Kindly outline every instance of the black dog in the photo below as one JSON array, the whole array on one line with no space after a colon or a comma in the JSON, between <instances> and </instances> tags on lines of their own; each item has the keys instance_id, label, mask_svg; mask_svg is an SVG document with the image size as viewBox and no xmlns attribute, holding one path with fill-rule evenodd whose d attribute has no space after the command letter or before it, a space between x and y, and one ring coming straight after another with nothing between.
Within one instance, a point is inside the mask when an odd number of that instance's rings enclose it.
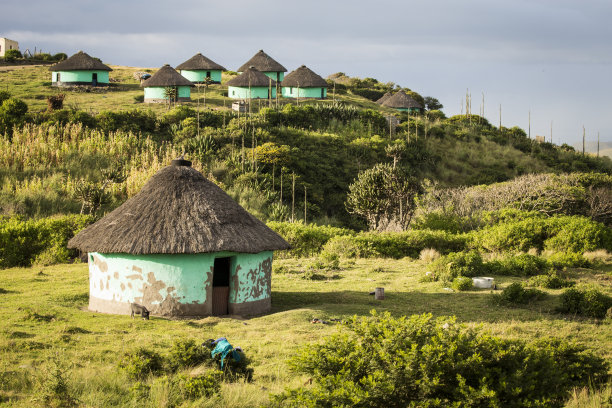
<instances>
[{"instance_id":1,"label":"black dog","mask_svg":"<svg viewBox=\"0 0 612 408\"><path fill-rule=\"evenodd\" d=\"M145 319L149 320L149 317L150 313L147 308L141 305L135 303L131 303L130 307L131 309L131 316L133 319L135 314L140 315L141 315L143 319Z\"/></svg>"}]
</instances>

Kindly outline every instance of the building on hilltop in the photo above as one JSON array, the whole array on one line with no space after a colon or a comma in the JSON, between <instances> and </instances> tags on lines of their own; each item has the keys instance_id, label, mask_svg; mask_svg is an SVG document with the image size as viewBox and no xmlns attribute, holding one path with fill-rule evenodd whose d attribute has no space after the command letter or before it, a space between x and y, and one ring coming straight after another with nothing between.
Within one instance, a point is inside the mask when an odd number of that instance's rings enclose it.
<instances>
[{"instance_id":1,"label":"building on hilltop","mask_svg":"<svg viewBox=\"0 0 612 408\"><path fill-rule=\"evenodd\" d=\"M375 101L377 102L375 103L382 104L393 95L391 92L386 92L382 97Z\"/></svg>"},{"instance_id":2,"label":"building on hilltop","mask_svg":"<svg viewBox=\"0 0 612 408\"><path fill-rule=\"evenodd\" d=\"M11 49L19 50L19 45L17 41L11 40L7 38L0 38L0 57L4 57L7 50L13 50Z\"/></svg>"},{"instance_id":3,"label":"building on hilltop","mask_svg":"<svg viewBox=\"0 0 612 408\"><path fill-rule=\"evenodd\" d=\"M411 113L419 113L423 112L424 107L418 102L406 93L402 91L398 91L398 92L387 98L380 105L395 109L399 111L403 111ZM385 98L384 95L381 99Z\"/></svg>"},{"instance_id":4,"label":"building on hilltop","mask_svg":"<svg viewBox=\"0 0 612 408\"><path fill-rule=\"evenodd\" d=\"M176 69L183 76L190 81L197 84L205 82L208 77L212 83L221 83L222 70L223 71L227 70L225 68L199 53L177 66Z\"/></svg>"},{"instance_id":5,"label":"building on hilltop","mask_svg":"<svg viewBox=\"0 0 612 408\"><path fill-rule=\"evenodd\" d=\"M253 67L248 67L240 75L227 82L228 88L228 97L235 99L271 99L276 98L276 82L268 76Z\"/></svg>"},{"instance_id":6,"label":"building on hilltop","mask_svg":"<svg viewBox=\"0 0 612 408\"><path fill-rule=\"evenodd\" d=\"M282 91L282 96L288 98L308 98L325 99L327 95L327 83L322 77L315 73L304 65L288 74L281 83Z\"/></svg>"},{"instance_id":7,"label":"building on hilltop","mask_svg":"<svg viewBox=\"0 0 612 408\"><path fill-rule=\"evenodd\" d=\"M52 73L52 86L70 86L77 85L100 86L105 86L109 84L109 73L112 69L95 58L80 50L79 52L64 60L48 68Z\"/></svg>"},{"instance_id":8,"label":"building on hilltop","mask_svg":"<svg viewBox=\"0 0 612 408\"><path fill-rule=\"evenodd\" d=\"M245 72L248 68L253 67L278 83L280 83L284 78L284 72L287 72L287 69L268 55L263 50L259 50L253 57L240 67L237 71L241 73Z\"/></svg>"},{"instance_id":9,"label":"building on hilltop","mask_svg":"<svg viewBox=\"0 0 612 408\"><path fill-rule=\"evenodd\" d=\"M172 89L176 92L174 98L178 101L190 101L191 88L195 85L180 74L173 68L167 64L162 67L153 75L141 83L141 86L144 87L144 103L164 103L169 101L172 96L167 90Z\"/></svg>"},{"instance_id":10,"label":"building on hilltop","mask_svg":"<svg viewBox=\"0 0 612 408\"><path fill-rule=\"evenodd\" d=\"M178 159L156 173L144 186L140 192L103 218L82 231L69 241L68 246L88 253L90 284L89 310L97 312L129 315L131 302L143 305L154 314L167 316L246 315L261 314L271 310L271 278L273 251L289 249L289 243L241 207L219 187L207 179L186 160Z\"/></svg>"}]
</instances>

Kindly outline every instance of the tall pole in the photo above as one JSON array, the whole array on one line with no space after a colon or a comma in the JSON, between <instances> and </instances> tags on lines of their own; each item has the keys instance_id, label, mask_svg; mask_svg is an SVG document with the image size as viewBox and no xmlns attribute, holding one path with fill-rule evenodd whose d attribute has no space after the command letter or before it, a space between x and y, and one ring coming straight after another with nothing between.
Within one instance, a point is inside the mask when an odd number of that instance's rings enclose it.
<instances>
[{"instance_id":1,"label":"tall pole","mask_svg":"<svg viewBox=\"0 0 612 408\"><path fill-rule=\"evenodd\" d=\"M500 103L499 108L499 129L501 132L502 124L502 107Z\"/></svg>"},{"instance_id":2,"label":"tall pole","mask_svg":"<svg viewBox=\"0 0 612 408\"><path fill-rule=\"evenodd\" d=\"M585 128L583 124L583 129L582 146L582 151L583 157L585 154Z\"/></svg>"},{"instance_id":3,"label":"tall pole","mask_svg":"<svg viewBox=\"0 0 612 408\"><path fill-rule=\"evenodd\" d=\"M295 213L295 173L293 173L292 190L292 218L291 216L292 222L294 222L295 218L294 219Z\"/></svg>"},{"instance_id":4,"label":"tall pole","mask_svg":"<svg viewBox=\"0 0 612 408\"><path fill-rule=\"evenodd\" d=\"M598 130L597 139L597 157L599 157L600 143L600 133Z\"/></svg>"},{"instance_id":5,"label":"tall pole","mask_svg":"<svg viewBox=\"0 0 612 408\"><path fill-rule=\"evenodd\" d=\"M550 142L552 145L553 135L553 122L551 119L550 132Z\"/></svg>"},{"instance_id":6,"label":"tall pole","mask_svg":"<svg viewBox=\"0 0 612 408\"><path fill-rule=\"evenodd\" d=\"M530 140L531 136L530 138L531 131L530 133L531 121L531 113L529 109L529 113L528 128L528 136Z\"/></svg>"},{"instance_id":7,"label":"tall pole","mask_svg":"<svg viewBox=\"0 0 612 408\"><path fill-rule=\"evenodd\" d=\"M304 186L304 224L308 223L307 222L307 188L308 187Z\"/></svg>"}]
</instances>

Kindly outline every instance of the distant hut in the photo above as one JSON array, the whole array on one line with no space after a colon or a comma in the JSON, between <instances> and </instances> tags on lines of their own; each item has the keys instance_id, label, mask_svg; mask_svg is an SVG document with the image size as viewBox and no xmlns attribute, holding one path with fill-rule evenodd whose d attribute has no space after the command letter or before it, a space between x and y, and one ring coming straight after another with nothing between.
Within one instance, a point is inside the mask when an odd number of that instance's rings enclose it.
<instances>
[{"instance_id":1,"label":"distant hut","mask_svg":"<svg viewBox=\"0 0 612 408\"><path fill-rule=\"evenodd\" d=\"M48 68L52 73L52 86L71 86L78 85L101 86L105 86L109 84L109 73L112 69L98 60L90 56L81 50L79 52L64 60Z\"/></svg>"},{"instance_id":2,"label":"distant hut","mask_svg":"<svg viewBox=\"0 0 612 408\"><path fill-rule=\"evenodd\" d=\"M259 98L270 99L276 97L276 82L266 75L253 67L245 69L243 73L227 82L228 88L228 97L235 99L261 99Z\"/></svg>"},{"instance_id":3,"label":"distant hut","mask_svg":"<svg viewBox=\"0 0 612 408\"><path fill-rule=\"evenodd\" d=\"M222 70L223 71L227 70L225 68L199 53L177 66L176 69L185 78L194 83L204 83L208 77L214 83L221 83Z\"/></svg>"},{"instance_id":4,"label":"distant hut","mask_svg":"<svg viewBox=\"0 0 612 408\"><path fill-rule=\"evenodd\" d=\"M308 68L304 64L302 66L288 74L281 83L282 89L282 96L289 98L311 98L324 99L327 95L327 82L320 76Z\"/></svg>"},{"instance_id":5,"label":"distant hut","mask_svg":"<svg viewBox=\"0 0 612 408\"><path fill-rule=\"evenodd\" d=\"M415 112L419 112L419 113L423 111L423 106L409 95L402 91L398 91L398 92L383 101L381 105L388 107L393 108L399 111L404 111L412 113Z\"/></svg>"},{"instance_id":6,"label":"distant hut","mask_svg":"<svg viewBox=\"0 0 612 408\"><path fill-rule=\"evenodd\" d=\"M375 103L382 104L393 95L391 92L386 92L382 97L375 101L377 102Z\"/></svg>"},{"instance_id":7,"label":"distant hut","mask_svg":"<svg viewBox=\"0 0 612 408\"><path fill-rule=\"evenodd\" d=\"M90 285L89 309L96 312L122 314L130 314L130 303L134 302L145 306L154 314L165 316L197 316L230 314L245 315L265 313L271 309L271 278L273 251L288 249L290 244L241 207L220 188L190 166L190 162L179 159L156 173L144 186L138 194L70 240L68 246L88 253Z\"/></svg>"},{"instance_id":8,"label":"distant hut","mask_svg":"<svg viewBox=\"0 0 612 408\"><path fill-rule=\"evenodd\" d=\"M275 81L279 83L284 79L284 73L287 69L268 55L263 50L259 50L251 59L241 66L238 70L239 73L245 72L248 68L253 67L266 75Z\"/></svg>"},{"instance_id":9,"label":"distant hut","mask_svg":"<svg viewBox=\"0 0 612 408\"><path fill-rule=\"evenodd\" d=\"M176 89L176 101L190 101L190 97L191 87L195 85L190 81L181 75L167 63L148 79L141 83L141 86L144 87L144 103L164 103L169 100L168 89Z\"/></svg>"}]
</instances>

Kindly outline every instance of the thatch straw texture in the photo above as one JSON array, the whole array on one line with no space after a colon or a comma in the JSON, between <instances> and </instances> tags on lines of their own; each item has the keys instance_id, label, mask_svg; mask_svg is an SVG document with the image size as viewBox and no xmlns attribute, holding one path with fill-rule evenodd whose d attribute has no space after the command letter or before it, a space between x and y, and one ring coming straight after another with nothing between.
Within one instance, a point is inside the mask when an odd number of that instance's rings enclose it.
<instances>
[{"instance_id":1,"label":"thatch straw texture","mask_svg":"<svg viewBox=\"0 0 612 408\"><path fill-rule=\"evenodd\" d=\"M397 109L403 109L418 108L422 110L423 106L406 93L402 91L398 91L397 93L385 100L381 105Z\"/></svg>"},{"instance_id":2,"label":"thatch straw texture","mask_svg":"<svg viewBox=\"0 0 612 408\"><path fill-rule=\"evenodd\" d=\"M276 86L276 82L255 68L251 67L244 70L243 73L227 82L226 85L230 86L239 87L269 87L271 81L271 86L274 87Z\"/></svg>"},{"instance_id":3,"label":"thatch straw texture","mask_svg":"<svg viewBox=\"0 0 612 408\"><path fill-rule=\"evenodd\" d=\"M244 72L250 67L254 67L258 70L262 72L285 72L288 70L279 63L273 59L262 50L259 50L253 57L239 68L237 72Z\"/></svg>"},{"instance_id":4,"label":"thatch straw texture","mask_svg":"<svg viewBox=\"0 0 612 408\"><path fill-rule=\"evenodd\" d=\"M159 87L182 86L195 86L192 82L188 80L181 75L173 68L167 64L161 68L153 75L148 79L141 83L141 87Z\"/></svg>"},{"instance_id":5,"label":"thatch straw texture","mask_svg":"<svg viewBox=\"0 0 612 408\"><path fill-rule=\"evenodd\" d=\"M308 68L304 64L297 69L288 74L281 83L281 86L286 87L299 87L303 88L310 87L323 87L327 88L328 84L323 78Z\"/></svg>"},{"instance_id":6,"label":"thatch straw texture","mask_svg":"<svg viewBox=\"0 0 612 408\"><path fill-rule=\"evenodd\" d=\"M263 251L288 249L289 245L286 241L260 221L246 211L221 189L192 167L171 165L160 170L148 181L139 193L97 222L82 231L69 241L68 246L86 252L141 254L189 254L225 251L244 253L257 253Z\"/></svg>"},{"instance_id":7,"label":"thatch straw texture","mask_svg":"<svg viewBox=\"0 0 612 408\"><path fill-rule=\"evenodd\" d=\"M376 101L376 103L381 104L382 104L393 95L391 92L386 92L383 96Z\"/></svg>"},{"instance_id":8,"label":"thatch straw texture","mask_svg":"<svg viewBox=\"0 0 612 408\"><path fill-rule=\"evenodd\" d=\"M90 56L86 52L80 51L65 60L64 60L50 67L49 70L54 72L61 71L89 70L104 71L112 71L111 68Z\"/></svg>"},{"instance_id":9,"label":"thatch straw texture","mask_svg":"<svg viewBox=\"0 0 612 408\"><path fill-rule=\"evenodd\" d=\"M182 63L175 68L178 70L218 70L225 71L226 69L222 66L216 63L200 53L198 53L186 61Z\"/></svg>"}]
</instances>

